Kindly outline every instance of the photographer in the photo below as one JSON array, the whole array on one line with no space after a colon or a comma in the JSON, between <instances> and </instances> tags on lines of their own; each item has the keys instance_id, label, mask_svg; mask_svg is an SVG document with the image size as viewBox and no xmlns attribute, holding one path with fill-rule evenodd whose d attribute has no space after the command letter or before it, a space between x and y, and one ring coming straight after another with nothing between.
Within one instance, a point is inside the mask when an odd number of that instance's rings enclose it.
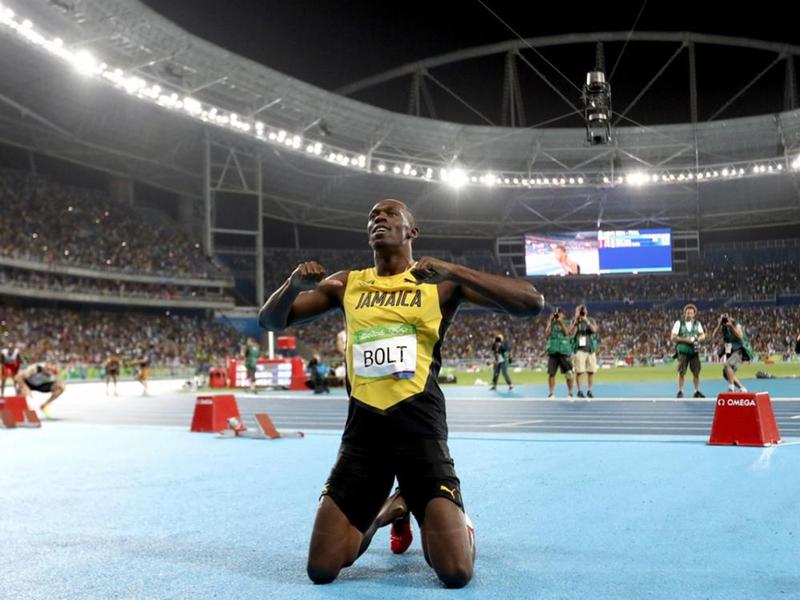
<instances>
[{"instance_id":1,"label":"photographer","mask_svg":"<svg viewBox=\"0 0 800 600\"><path fill-rule=\"evenodd\" d=\"M494 365L492 383L490 390L495 390L498 382L499 374L502 372L505 381L510 391L514 389L508 373L508 368L510 361L510 348L508 342L504 339L503 335L498 333L494 339L492 347L492 354L494 358Z\"/></svg>"},{"instance_id":2,"label":"photographer","mask_svg":"<svg viewBox=\"0 0 800 600\"><path fill-rule=\"evenodd\" d=\"M331 393L327 381L327 377L329 370L328 366L322 361L319 355L314 355L308 364L306 368L309 378L305 383L306 387L313 390L314 394Z\"/></svg>"},{"instance_id":3,"label":"photographer","mask_svg":"<svg viewBox=\"0 0 800 600\"><path fill-rule=\"evenodd\" d=\"M683 318L675 322L672 329L671 340L676 343L676 354L678 361L678 388L677 398L684 398L683 392L687 368L691 369L695 391L694 398L705 398L699 388L699 376L701 369L699 354L699 343L703 342L706 338L702 324L696 320L697 308L694 304L687 304L683 310Z\"/></svg>"},{"instance_id":4,"label":"photographer","mask_svg":"<svg viewBox=\"0 0 800 600\"><path fill-rule=\"evenodd\" d=\"M794 349L796 354L800 354L800 334L798 334L798 335L795 342L795 347Z\"/></svg>"},{"instance_id":5,"label":"photographer","mask_svg":"<svg viewBox=\"0 0 800 600\"><path fill-rule=\"evenodd\" d=\"M739 365L745 361L751 361L755 356L746 334L744 326L733 319L727 314L723 312L712 334L713 339L720 330L723 338L723 344L718 354L720 358L724 357L723 376L728 383L728 391L748 392L746 388L740 382L736 375Z\"/></svg>"},{"instance_id":6,"label":"photographer","mask_svg":"<svg viewBox=\"0 0 800 600\"><path fill-rule=\"evenodd\" d=\"M580 305L576 308L575 315L570 330L572 338L572 344L575 351L575 368L578 398L583 398L584 394L581 388L581 376L586 372L588 384L586 398L594 398L592 389L594 374L597 370L596 348L597 344L597 326L595 320L588 317L588 310L586 305Z\"/></svg>"},{"instance_id":7,"label":"photographer","mask_svg":"<svg viewBox=\"0 0 800 600\"><path fill-rule=\"evenodd\" d=\"M546 330L547 342L546 352L548 356L548 365L547 369L549 390L549 399L554 399L555 379L556 372L560 369L565 376L568 390L568 398L573 399L573 367L570 359L572 352L572 341L569 330L565 322L566 314L558 307L552 316L547 322Z\"/></svg>"}]
</instances>

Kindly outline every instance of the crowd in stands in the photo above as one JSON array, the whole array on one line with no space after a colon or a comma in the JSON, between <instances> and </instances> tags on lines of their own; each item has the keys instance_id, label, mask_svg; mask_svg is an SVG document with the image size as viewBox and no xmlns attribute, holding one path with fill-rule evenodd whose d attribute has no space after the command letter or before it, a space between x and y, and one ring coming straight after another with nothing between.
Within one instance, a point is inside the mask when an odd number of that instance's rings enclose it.
<instances>
[{"instance_id":1,"label":"crowd in stands","mask_svg":"<svg viewBox=\"0 0 800 600\"><path fill-rule=\"evenodd\" d=\"M223 365L225 356L240 354L241 337L236 329L203 317L162 312L158 313L80 310L0 306L0 347L17 346L22 350L25 362L52 361L64 367L102 365L111 352L120 352L127 361L144 351L149 352L154 365L181 366L195 366L203 362Z\"/></svg>"},{"instance_id":2,"label":"crowd in stands","mask_svg":"<svg viewBox=\"0 0 800 600\"><path fill-rule=\"evenodd\" d=\"M205 256L197 243L192 241L173 226L156 223L136 208L112 202L106 193L59 184L42 177L15 171L0 171L0 256L63 265L174 277L220 278L229 275Z\"/></svg>"},{"instance_id":3,"label":"crowd in stands","mask_svg":"<svg viewBox=\"0 0 800 600\"><path fill-rule=\"evenodd\" d=\"M555 277L533 282L544 291L548 301L557 303L587 301L669 300L690 297L694 299L767 299L780 295L800 294L800 275L795 262L788 262L753 265L727 266L701 270L688 274L673 274L643 275L623 277L597 276L583 276L579 278Z\"/></svg>"},{"instance_id":4,"label":"crowd in stands","mask_svg":"<svg viewBox=\"0 0 800 600\"><path fill-rule=\"evenodd\" d=\"M45 289L49 292L55 292L63 294L76 293L103 296L160 300L210 300L219 301L227 299L227 295L202 287L158 284L102 279L92 279L84 277L46 273L21 269L7 268L0 266L0 287L24 288L40 290Z\"/></svg>"}]
</instances>

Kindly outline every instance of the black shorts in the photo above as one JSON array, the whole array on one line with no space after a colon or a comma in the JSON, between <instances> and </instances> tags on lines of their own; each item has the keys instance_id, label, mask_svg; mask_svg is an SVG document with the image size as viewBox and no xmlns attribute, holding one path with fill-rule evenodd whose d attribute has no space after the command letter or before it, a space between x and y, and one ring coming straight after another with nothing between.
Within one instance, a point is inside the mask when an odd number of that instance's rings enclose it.
<instances>
[{"instance_id":1,"label":"black shorts","mask_svg":"<svg viewBox=\"0 0 800 600\"><path fill-rule=\"evenodd\" d=\"M548 354L548 361L547 370L548 376L554 376L560 368L561 374L567 374L573 370L573 366L569 356L567 355L556 353L558 354Z\"/></svg>"},{"instance_id":2,"label":"black shorts","mask_svg":"<svg viewBox=\"0 0 800 600\"><path fill-rule=\"evenodd\" d=\"M52 392L52 388L55 382L50 381L42 383L37 385L32 385L28 380L24 381L30 390L39 392L44 393L48 393Z\"/></svg>"},{"instance_id":3,"label":"black shorts","mask_svg":"<svg viewBox=\"0 0 800 600\"><path fill-rule=\"evenodd\" d=\"M106 373L107 376L112 377L118 377L119 375L119 368L109 368Z\"/></svg>"},{"instance_id":4,"label":"black shorts","mask_svg":"<svg viewBox=\"0 0 800 600\"><path fill-rule=\"evenodd\" d=\"M369 528L392 490L392 485L396 476L404 499L418 523L422 526L426 507L431 498L442 497L450 500L463 510L463 502L460 491L460 484L445 440L423 439L411 443L381 448L355 445L344 441L340 447L337 460L323 489L322 496L328 495L343 512L353 526L363 533Z\"/></svg>"}]
</instances>

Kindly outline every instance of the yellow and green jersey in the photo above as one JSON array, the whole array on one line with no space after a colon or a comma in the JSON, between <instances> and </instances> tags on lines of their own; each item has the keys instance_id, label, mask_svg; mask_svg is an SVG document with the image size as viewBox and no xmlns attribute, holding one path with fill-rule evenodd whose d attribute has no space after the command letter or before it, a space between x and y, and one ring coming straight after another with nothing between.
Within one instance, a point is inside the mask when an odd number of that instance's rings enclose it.
<instances>
[{"instance_id":1,"label":"yellow and green jersey","mask_svg":"<svg viewBox=\"0 0 800 600\"><path fill-rule=\"evenodd\" d=\"M375 267L349 272L343 300L343 308L347 326L346 358L348 391L350 396L350 406L344 439L377 439L409 434L443 439L447 436L444 398L437 381L441 363L440 347L444 331L438 288L436 284L417 284L409 269L396 275L378 277Z\"/></svg>"}]
</instances>

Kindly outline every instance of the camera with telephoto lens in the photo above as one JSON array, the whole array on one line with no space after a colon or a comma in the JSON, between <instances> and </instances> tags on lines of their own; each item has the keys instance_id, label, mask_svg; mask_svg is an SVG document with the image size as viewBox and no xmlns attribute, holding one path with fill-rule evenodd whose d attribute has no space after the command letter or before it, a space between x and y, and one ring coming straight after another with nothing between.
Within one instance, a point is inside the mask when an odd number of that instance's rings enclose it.
<instances>
[{"instance_id":1,"label":"camera with telephoto lens","mask_svg":"<svg viewBox=\"0 0 800 600\"><path fill-rule=\"evenodd\" d=\"M586 308L582 306L579 311L579 316L581 317L585 317L586 315Z\"/></svg>"},{"instance_id":2,"label":"camera with telephoto lens","mask_svg":"<svg viewBox=\"0 0 800 600\"><path fill-rule=\"evenodd\" d=\"M729 323L729 319L727 315L723 315L721 320L721 324L723 325L727 325Z\"/></svg>"},{"instance_id":3,"label":"camera with telephoto lens","mask_svg":"<svg viewBox=\"0 0 800 600\"><path fill-rule=\"evenodd\" d=\"M553 313L552 318L553 321L557 321L559 319L560 309L561 308L556 308Z\"/></svg>"}]
</instances>

